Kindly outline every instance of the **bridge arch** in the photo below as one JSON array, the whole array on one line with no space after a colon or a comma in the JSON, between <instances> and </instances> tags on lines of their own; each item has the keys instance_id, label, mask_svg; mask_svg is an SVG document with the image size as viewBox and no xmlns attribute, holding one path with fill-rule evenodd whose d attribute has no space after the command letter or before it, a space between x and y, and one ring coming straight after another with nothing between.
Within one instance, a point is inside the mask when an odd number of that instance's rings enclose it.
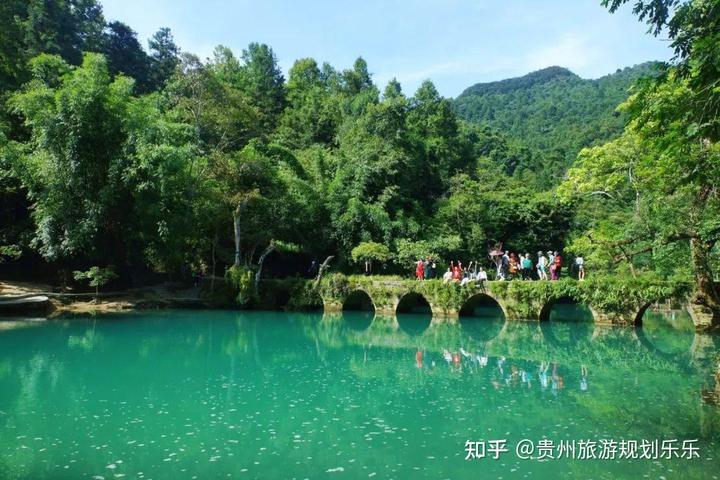
<instances>
[{"instance_id":1,"label":"bridge arch","mask_svg":"<svg viewBox=\"0 0 720 480\"><path fill-rule=\"evenodd\" d=\"M695 325L694 319L692 317L692 312L688 309L682 309L682 303L677 301L677 299L670 298L666 298L650 302L647 302L642 305L634 316L633 323L634 326L639 327L643 326L643 320L648 310L650 310L653 305L659 304L663 302L670 302L670 305L673 310L681 311L686 310L690 318L694 325Z\"/></svg>"},{"instance_id":2,"label":"bridge arch","mask_svg":"<svg viewBox=\"0 0 720 480\"><path fill-rule=\"evenodd\" d=\"M425 314L432 314L432 305L429 299L421 293L413 291L408 291L401 296L395 308L396 314L408 313Z\"/></svg>"},{"instance_id":3,"label":"bridge arch","mask_svg":"<svg viewBox=\"0 0 720 480\"><path fill-rule=\"evenodd\" d=\"M592 307L575 299L575 298L567 296L563 296L548 300L541 309L539 315L539 321L544 322L549 321L554 307L558 305L575 305L583 307L588 310L588 312L591 317L593 322L597 322L598 316Z\"/></svg>"},{"instance_id":4,"label":"bridge arch","mask_svg":"<svg viewBox=\"0 0 720 480\"><path fill-rule=\"evenodd\" d=\"M411 335L419 335L429 328L433 319L433 309L431 303L423 294L413 291L409 291L402 295L399 299L395 308L396 318L400 329Z\"/></svg>"},{"instance_id":5,"label":"bridge arch","mask_svg":"<svg viewBox=\"0 0 720 480\"><path fill-rule=\"evenodd\" d=\"M483 292L479 292L470 296L463 302L458 311L460 329L470 338L481 343L486 343L498 337L507 324L507 316L502 304L490 295Z\"/></svg>"},{"instance_id":6,"label":"bridge arch","mask_svg":"<svg viewBox=\"0 0 720 480\"><path fill-rule=\"evenodd\" d=\"M503 320L507 320L507 314L504 307L497 299L485 292L478 292L468 297L461 305L458 312L460 317L484 316L482 315L478 315L478 309L489 310L496 309L501 313ZM485 314L490 313L486 311Z\"/></svg>"},{"instance_id":7,"label":"bridge arch","mask_svg":"<svg viewBox=\"0 0 720 480\"><path fill-rule=\"evenodd\" d=\"M376 312L377 309L373 300L369 293L362 289L355 289L346 295L342 302L342 311L359 311Z\"/></svg>"},{"instance_id":8,"label":"bridge arch","mask_svg":"<svg viewBox=\"0 0 720 480\"><path fill-rule=\"evenodd\" d=\"M633 325L636 327L641 327L643 318L646 312L652 305L652 303L647 303L640 307L640 308L636 314L634 316L633 321Z\"/></svg>"}]
</instances>

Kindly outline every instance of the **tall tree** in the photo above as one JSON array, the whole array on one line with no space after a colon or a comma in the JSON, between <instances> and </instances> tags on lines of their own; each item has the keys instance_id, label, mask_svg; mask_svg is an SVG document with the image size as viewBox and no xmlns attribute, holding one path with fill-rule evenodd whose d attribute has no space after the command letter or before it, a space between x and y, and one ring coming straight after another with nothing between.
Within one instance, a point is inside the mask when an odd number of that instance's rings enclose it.
<instances>
[{"instance_id":1,"label":"tall tree","mask_svg":"<svg viewBox=\"0 0 720 480\"><path fill-rule=\"evenodd\" d=\"M150 51L150 79L153 89L159 89L164 87L167 82L175 72L180 62L180 48L175 44L173 36L169 28L160 28L148 42Z\"/></svg>"},{"instance_id":2,"label":"tall tree","mask_svg":"<svg viewBox=\"0 0 720 480\"><path fill-rule=\"evenodd\" d=\"M143 93L149 91L151 87L150 70L150 60L137 38L137 34L128 26L116 20L108 24L105 30L102 51L106 56L110 73L114 75L120 73L136 80L136 87L139 93Z\"/></svg>"},{"instance_id":3,"label":"tall tree","mask_svg":"<svg viewBox=\"0 0 720 480\"><path fill-rule=\"evenodd\" d=\"M338 98L333 92L329 83L313 59L308 58L296 61L290 70L287 85L287 107L282 114L276 134L280 142L289 147L303 149L317 143L329 146L333 145L338 126L341 120Z\"/></svg>"},{"instance_id":4,"label":"tall tree","mask_svg":"<svg viewBox=\"0 0 720 480\"><path fill-rule=\"evenodd\" d=\"M72 68L56 56L42 55L32 62L34 79L11 98L11 106L23 119L32 136L27 143L10 142L2 156L13 159L13 167L32 201L32 215L35 227L33 244L46 259L96 264L113 264L120 267L147 262L162 270L177 268L183 261L193 238L191 201L197 196L198 184L195 175L196 152L191 143L195 139L191 126L177 123L161 112L157 96L132 97L133 81L127 77L111 77L103 55L87 53L81 67Z\"/></svg>"},{"instance_id":5,"label":"tall tree","mask_svg":"<svg viewBox=\"0 0 720 480\"><path fill-rule=\"evenodd\" d=\"M32 140L28 145L17 146L23 151L24 182L35 204L36 244L43 256L51 260L82 254L101 260L112 259L124 261L126 254L122 229L126 222L124 203L126 194L121 186L124 160L122 146L125 139L123 120L131 95L132 81L122 77L112 81L104 58L96 54L87 54L82 66L60 80L60 87L54 88L47 78L33 80L24 90L13 97L11 104L32 131Z\"/></svg>"},{"instance_id":6,"label":"tall tree","mask_svg":"<svg viewBox=\"0 0 720 480\"><path fill-rule=\"evenodd\" d=\"M252 104L262 115L263 134L268 134L274 129L285 106L285 91L284 78L278 64L274 53L270 47L264 44L252 43L242 53L243 66L242 71L242 87L252 100Z\"/></svg>"}]
</instances>

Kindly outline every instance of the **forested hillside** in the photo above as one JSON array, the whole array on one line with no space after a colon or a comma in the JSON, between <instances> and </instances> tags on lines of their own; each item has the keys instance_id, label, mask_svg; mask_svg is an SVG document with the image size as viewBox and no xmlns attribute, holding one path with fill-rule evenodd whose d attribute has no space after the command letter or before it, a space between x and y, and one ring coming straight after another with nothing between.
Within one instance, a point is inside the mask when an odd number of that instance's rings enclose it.
<instances>
[{"instance_id":1,"label":"forested hillside","mask_svg":"<svg viewBox=\"0 0 720 480\"><path fill-rule=\"evenodd\" d=\"M292 271L306 273L310 259L334 255L334 268L353 270L361 258L351 252L360 244L391 271L409 271L418 256L482 258L497 240L521 250L562 245L572 216L571 206L505 175L501 167L517 154L498 132L461 121L430 80L408 95L395 80L376 86L365 61L359 57L350 68L336 68L307 57L296 61L285 78L269 45L253 43L237 54L221 45L207 61L177 48L168 29L160 29L144 50L130 26L104 19L100 5L91 0L53 0L42 3L10 2L0 10L3 31L15 33L0 37L2 118L0 122L0 260L15 271L36 272L38 263L62 272L94 266L111 266L125 279L146 271L174 274L193 270L222 275L228 265L253 270L269 251Z\"/></svg>"},{"instance_id":2,"label":"forested hillside","mask_svg":"<svg viewBox=\"0 0 720 480\"><path fill-rule=\"evenodd\" d=\"M616 111L617 107L628 98L630 88L638 78L655 74L658 68L657 64L650 62L627 68L594 80L583 79L565 68L555 66L534 72L521 77L488 83L480 83L467 88L454 102L454 108L463 119L479 124L485 124L501 132L511 143L529 150L521 163L508 166L508 173L522 175L526 169L534 172L540 177L539 182L546 188L552 186L552 181L570 166L582 148L602 143L616 137L622 132L627 118Z\"/></svg>"},{"instance_id":3,"label":"forested hillside","mask_svg":"<svg viewBox=\"0 0 720 480\"><path fill-rule=\"evenodd\" d=\"M0 3L0 275L44 275L65 281L76 268L109 267L128 283L147 272L170 276L196 271L248 280L265 258L274 258L286 273L307 273L309 261L333 256L333 269L357 272L368 258L386 266L384 272L410 272L418 257L488 261L486 252L498 242L515 251L561 250L584 255L593 271L695 278L700 302L720 311L713 275L718 266L720 129L716 38L704 32L718 32L718 2L683 1L677 17L649 15L646 19L657 32L669 26L677 58L659 77L640 83L617 117L614 112L635 79L654 71L648 63L596 80L584 80L561 68L550 68L525 77L472 87L454 102L442 97L428 79L415 92L405 93L396 80L376 86L363 58L340 68L309 58L298 59L284 77L271 46L253 42L237 53L222 45L205 61L175 45L171 31L161 28L144 49L131 27L105 18L96 0L48 0L32 3L13 0ZM626 1L605 0L612 10Z\"/></svg>"}]
</instances>

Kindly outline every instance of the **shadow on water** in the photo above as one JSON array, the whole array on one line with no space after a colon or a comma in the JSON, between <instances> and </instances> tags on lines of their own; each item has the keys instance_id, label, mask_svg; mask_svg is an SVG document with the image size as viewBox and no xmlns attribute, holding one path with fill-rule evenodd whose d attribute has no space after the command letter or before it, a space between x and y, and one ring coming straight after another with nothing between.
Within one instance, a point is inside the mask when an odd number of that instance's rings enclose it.
<instances>
[{"instance_id":1,"label":"shadow on water","mask_svg":"<svg viewBox=\"0 0 720 480\"><path fill-rule=\"evenodd\" d=\"M432 312L430 304L422 295L412 292L402 296L396 310L398 324L401 330L411 336L421 335L430 325L432 321Z\"/></svg>"},{"instance_id":2,"label":"shadow on water","mask_svg":"<svg viewBox=\"0 0 720 480\"><path fill-rule=\"evenodd\" d=\"M594 320L592 312L586 305L576 303L570 299L563 298L554 303L547 314L547 321L541 322L541 329L548 342L556 346L568 347L583 342L591 341L594 328Z\"/></svg>"}]
</instances>

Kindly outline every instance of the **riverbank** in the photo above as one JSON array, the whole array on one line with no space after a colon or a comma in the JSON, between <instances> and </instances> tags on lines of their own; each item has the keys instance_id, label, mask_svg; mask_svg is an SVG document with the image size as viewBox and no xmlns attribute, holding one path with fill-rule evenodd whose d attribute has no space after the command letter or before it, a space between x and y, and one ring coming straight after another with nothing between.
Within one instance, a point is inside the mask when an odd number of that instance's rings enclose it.
<instances>
[{"instance_id":1,"label":"riverbank","mask_svg":"<svg viewBox=\"0 0 720 480\"><path fill-rule=\"evenodd\" d=\"M169 284L164 284L117 292L102 292L97 296L93 293L58 292L51 286L39 283L7 281L0 281L0 299L11 313L16 315L25 313L35 315L41 311L49 317L54 317L63 314L99 314L133 310L167 308L210 308L200 297L198 288L182 288Z\"/></svg>"}]
</instances>

